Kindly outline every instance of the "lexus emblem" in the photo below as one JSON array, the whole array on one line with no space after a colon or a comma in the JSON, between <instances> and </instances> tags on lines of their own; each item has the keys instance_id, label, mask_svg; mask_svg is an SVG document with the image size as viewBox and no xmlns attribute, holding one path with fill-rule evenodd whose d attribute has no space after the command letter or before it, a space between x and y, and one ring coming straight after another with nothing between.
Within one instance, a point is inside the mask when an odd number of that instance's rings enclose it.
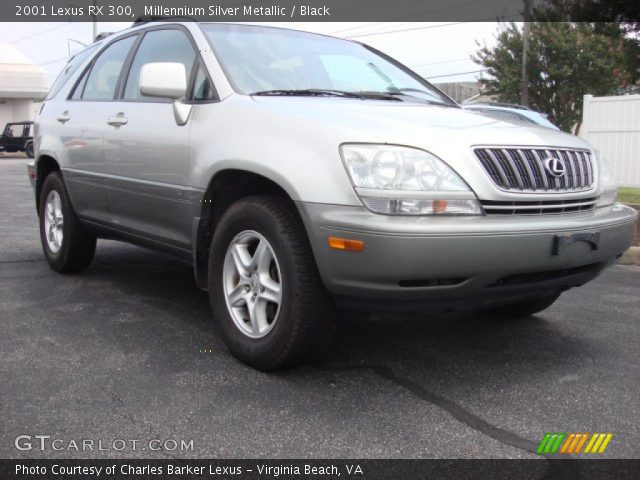
<instances>
[{"instance_id":1,"label":"lexus emblem","mask_svg":"<svg viewBox=\"0 0 640 480\"><path fill-rule=\"evenodd\" d=\"M553 157L549 157L544 160L544 165L547 172L551 175L555 177L563 177L566 173L566 168L565 163L561 160L557 158Z\"/></svg>"}]
</instances>

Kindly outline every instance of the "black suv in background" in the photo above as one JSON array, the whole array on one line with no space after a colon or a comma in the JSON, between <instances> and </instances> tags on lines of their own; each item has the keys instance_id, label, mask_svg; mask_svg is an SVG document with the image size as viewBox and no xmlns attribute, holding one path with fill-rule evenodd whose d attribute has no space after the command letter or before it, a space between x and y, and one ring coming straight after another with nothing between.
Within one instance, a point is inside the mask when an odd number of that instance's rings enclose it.
<instances>
[{"instance_id":1,"label":"black suv in background","mask_svg":"<svg viewBox=\"0 0 640 480\"><path fill-rule=\"evenodd\" d=\"M20 151L26 153L30 158L34 158L34 150L32 133L33 127L33 122L29 121L23 122L7 123L0 138L0 152L6 152L11 153Z\"/></svg>"}]
</instances>

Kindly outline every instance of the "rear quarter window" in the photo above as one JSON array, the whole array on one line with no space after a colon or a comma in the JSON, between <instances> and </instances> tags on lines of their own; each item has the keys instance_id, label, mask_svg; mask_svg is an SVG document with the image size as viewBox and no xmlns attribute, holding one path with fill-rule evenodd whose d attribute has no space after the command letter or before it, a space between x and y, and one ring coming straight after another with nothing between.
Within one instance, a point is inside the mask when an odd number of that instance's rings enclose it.
<instances>
[{"instance_id":1,"label":"rear quarter window","mask_svg":"<svg viewBox=\"0 0 640 480\"><path fill-rule=\"evenodd\" d=\"M45 100L49 100L55 97L66 84L70 78L85 61L93 54L96 49L97 45L92 45L71 58L54 82Z\"/></svg>"}]
</instances>

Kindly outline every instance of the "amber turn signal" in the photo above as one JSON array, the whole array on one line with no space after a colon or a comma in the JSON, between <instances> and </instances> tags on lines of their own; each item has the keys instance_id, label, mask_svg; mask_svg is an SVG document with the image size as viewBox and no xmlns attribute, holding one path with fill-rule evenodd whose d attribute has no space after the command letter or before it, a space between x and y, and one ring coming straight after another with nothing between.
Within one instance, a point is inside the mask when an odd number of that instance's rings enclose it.
<instances>
[{"instance_id":1,"label":"amber turn signal","mask_svg":"<svg viewBox=\"0 0 640 480\"><path fill-rule=\"evenodd\" d=\"M446 200L434 200L432 204L433 210L433 212L439 214L444 213L447 211L447 207L448 203Z\"/></svg>"},{"instance_id":2,"label":"amber turn signal","mask_svg":"<svg viewBox=\"0 0 640 480\"><path fill-rule=\"evenodd\" d=\"M328 242L331 248L341 250L345 250L349 251L360 252L364 250L364 242L360 240L344 239L345 238L334 237L330 236L332 237L328 237Z\"/></svg>"}]
</instances>

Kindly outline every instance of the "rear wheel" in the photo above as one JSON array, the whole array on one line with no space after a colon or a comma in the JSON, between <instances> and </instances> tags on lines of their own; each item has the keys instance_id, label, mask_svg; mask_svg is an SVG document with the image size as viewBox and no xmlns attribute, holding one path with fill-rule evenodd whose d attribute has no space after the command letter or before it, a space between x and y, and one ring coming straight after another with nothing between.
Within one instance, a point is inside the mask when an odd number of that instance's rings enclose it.
<instances>
[{"instance_id":1,"label":"rear wheel","mask_svg":"<svg viewBox=\"0 0 640 480\"><path fill-rule=\"evenodd\" d=\"M72 206L61 176L59 172L53 172L46 177L40 197L40 235L44 253L47 260L52 269L59 272L76 272L85 269L92 261L96 245L96 237L85 229L78 219Z\"/></svg>"},{"instance_id":2,"label":"rear wheel","mask_svg":"<svg viewBox=\"0 0 640 480\"><path fill-rule=\"evenodd\" d=\"M328 342L334 321L334 314L329 296L321 282L304 228L292 204L279 196L261 195L239 200L227 210L216 227L209 257L209 288L214 316L227 347L239 360L261 370L272 370L287 367L318 355Z\"/></svg>"},{"instance_id":3,"label":"rear wheel","mask_svg":"<svg viewBox=\"0 0 640 480\"><path fill-rule=\"evenodd\" d=\"M548 308L560 297L561 293L554 293L556 294L547 295L511 304L501 306L489 309L483 311L484 314L501 318L522 318L530 316L540 312Z\"/></svg>"}]
</instances>

